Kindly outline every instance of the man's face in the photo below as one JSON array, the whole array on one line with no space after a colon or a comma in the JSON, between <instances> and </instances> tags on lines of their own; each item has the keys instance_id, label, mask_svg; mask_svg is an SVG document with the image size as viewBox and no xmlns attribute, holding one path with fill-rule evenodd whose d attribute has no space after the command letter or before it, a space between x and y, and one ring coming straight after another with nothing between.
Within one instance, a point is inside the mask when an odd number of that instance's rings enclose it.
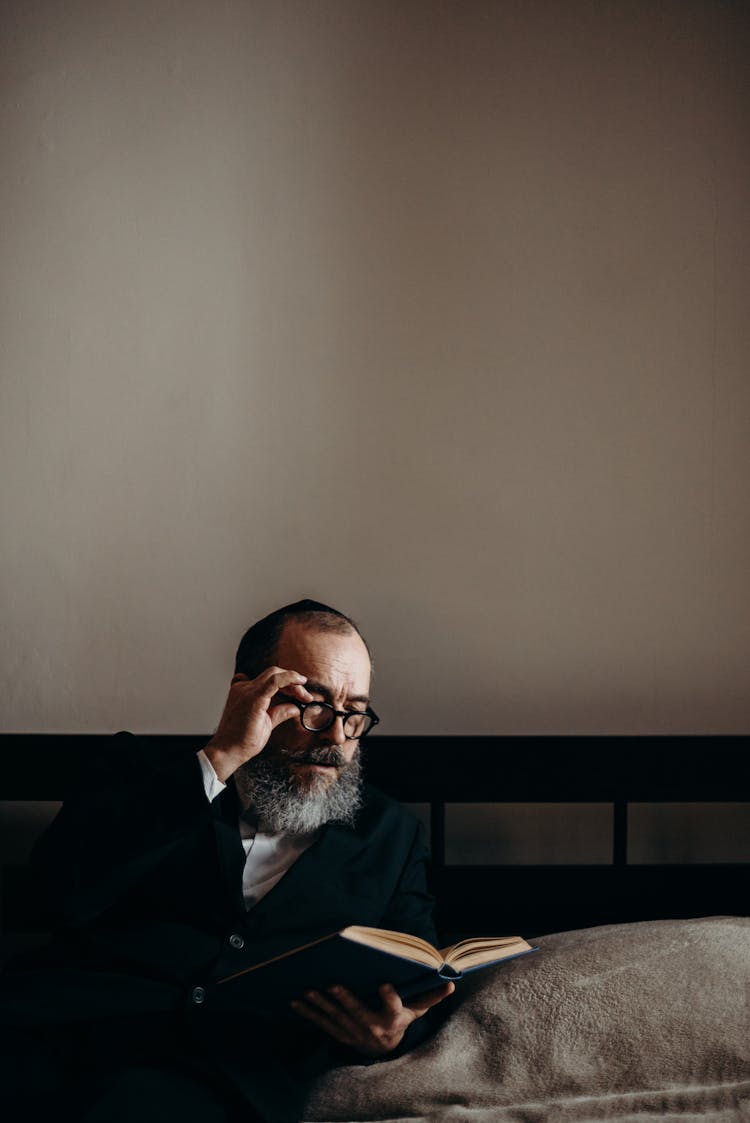
<instances>
[{"instance_id":1,"label":"man's face","mask_svg":"<svg viewBox=\"0 0 750 1123\"><path fill-rule=\"evenodd\" d=\"M297 672L307 677L305 688L317 700L327 702L340 711L364 710L369 702L371 667L368 652L360 636L352 630L337 632L321 630L291 619L284 627L274 658L274 665ZM339 774L358 754L358 741L345 739L342 720L338 717L330 728L322 732L310 732L303 727L299 716L284 722L273 731L263 755L285 764L297 788L301 790L319 790L337 782ZM308 755L337 763L310 763Z\"/></svg>"}]
</instances>

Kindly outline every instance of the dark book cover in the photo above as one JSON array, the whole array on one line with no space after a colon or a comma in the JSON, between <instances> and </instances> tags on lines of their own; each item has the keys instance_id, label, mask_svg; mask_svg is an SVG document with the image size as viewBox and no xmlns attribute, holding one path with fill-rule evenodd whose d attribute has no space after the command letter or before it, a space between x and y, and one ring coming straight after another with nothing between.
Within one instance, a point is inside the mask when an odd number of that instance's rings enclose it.
<instances>
[{"instance_id":1,"label":"dark book cover","mask_svg":"<svg viewBox=\"0 0 750 1123\"><path fill-rule=\"evenodd\" d=\"M499 953L497 959L462 972L445 963L429 966L417 961L349 939L340 933L335 934L254 968L224 978L217 983L218 989L235 988L249 1004L260 1010L278 1011L296 998L303 998L307 990L323 990L335 984L344 986L366 1002L376 1007L380 1005L379 985L390 982L404 1000L486 967L530 953L525 949L511 955Z\"/></svg>"}]
</instances>

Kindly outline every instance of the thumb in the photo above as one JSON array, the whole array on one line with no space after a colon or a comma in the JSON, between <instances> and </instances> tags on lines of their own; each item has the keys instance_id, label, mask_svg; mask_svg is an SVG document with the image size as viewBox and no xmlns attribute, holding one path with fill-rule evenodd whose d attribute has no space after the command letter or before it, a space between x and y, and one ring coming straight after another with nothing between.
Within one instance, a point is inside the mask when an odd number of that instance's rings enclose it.
<instances>
[{"instance_id":1,"label":"thumb","mask_svg":"<svg viewBox=\"0 0 750 1123\"><path fill-rule=\"evenodd\" d=\"M409 1009L418 1017L425 1013L426 1011L451 995L455 990L455 983L448 981L438 988L425 992L414 999L409 1001Z\"/></svg>"},{"instance_id":2,"label":"thumb","mask_svg":"<svg viewBox=\"0 0 750 1123\"><path fill-rule=\"evenodd\" d=\"M295 704L286 702L280 702L270 706L267 712L273 728L275 728L282 723L296 716L300 716L300 710Z\"/></svg>"}]
</instances>

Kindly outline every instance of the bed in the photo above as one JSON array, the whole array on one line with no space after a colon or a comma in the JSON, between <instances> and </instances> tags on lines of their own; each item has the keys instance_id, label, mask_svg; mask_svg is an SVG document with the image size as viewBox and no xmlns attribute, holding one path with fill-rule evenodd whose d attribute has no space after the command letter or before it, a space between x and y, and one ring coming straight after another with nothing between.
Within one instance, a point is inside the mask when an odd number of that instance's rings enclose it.
<instances>
[{"instance_id":1,"label":"bed","mask_svg":"<svg viewBox=\"0 0 750 1123\"><path fill-rule=\"evenodd\" d=\"M309 1123L370 1123L437 1120L452 1123L582 1123L586 1121L705 1120L711 1123L750 1120L750 772L747 737L375 737L371 740L366 763L368 779L412 807L428 826L432 855L431 877L442 943L480 934L523 934L540 952L480 973L462 982L440 1027L428 1043L393 1061L337 1069L312 1087L306 1117ZM9 835L22 833L19 808L55 807L94 753L106 751L108 737L2 736L6 844L3 870L4 928L11 947L43 937L43 919L27 886L23 846L7 845ZM509 835L477 845L466 828L495 822L501 811L512 824L562 807L569 817L557 826L558 852L528 860ZM675 837L674 824L704 811L703 851ZM153 737L155 753L205 744L204 737ZM576 839L581 821L592 825L590 861ZM644 822L657 845L644 849Z\"/></svg>"}]
</instances>

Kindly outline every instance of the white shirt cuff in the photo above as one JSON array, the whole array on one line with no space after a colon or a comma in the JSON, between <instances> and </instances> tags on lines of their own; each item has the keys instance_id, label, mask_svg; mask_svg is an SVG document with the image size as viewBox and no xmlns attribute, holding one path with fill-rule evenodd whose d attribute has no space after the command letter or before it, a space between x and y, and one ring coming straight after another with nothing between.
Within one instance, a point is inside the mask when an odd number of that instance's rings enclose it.
<instances>
[{"instance_id":1,"label":"white shirt cuff","mask_svg":"<svg viewBox=\"0 0 750 1123\"><path fill-rule=\"evenodd\" d=\"M202 748L197 754L203 777L204 789L208 800L211 802L226 788L226 784L220 781L209 759Z\"/></svg>"}]
</instances>

